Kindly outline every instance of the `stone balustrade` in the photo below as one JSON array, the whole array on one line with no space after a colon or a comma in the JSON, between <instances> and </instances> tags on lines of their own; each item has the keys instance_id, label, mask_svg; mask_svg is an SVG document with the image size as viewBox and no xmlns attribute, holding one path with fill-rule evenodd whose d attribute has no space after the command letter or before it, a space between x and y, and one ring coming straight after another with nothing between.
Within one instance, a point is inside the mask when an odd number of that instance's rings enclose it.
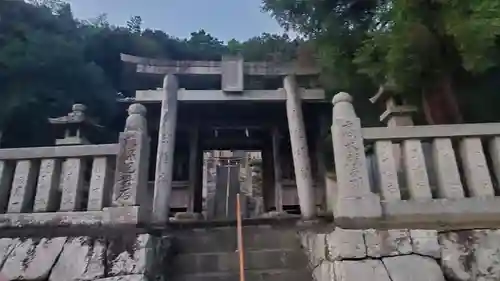
<instances>
[{"instance_id":1,"label":"stone balustrade","mask_svg":"<svg viewBox=\"0 0 500 281\"><path fill-rule=\"evenodd\" d=\"M45 226L95 226L125 224L135 225L148 219L148 201L152 198L147 191L147 173L149 142L145 128L145 107L135 104L130 107L125 131L120 135L119 144L58 146L8 149L0 149L0 229Z\"/></svg>"},{"instance_id":2,"label":"stone balustrade","mask_svg":"<svg viewBox=\"0 0 500 281\"><path fill-rule=\"evenodd\" d=\"M499 195L500 165L500 123L421 126L362 128L352 106L352 99L347 93L340 93L334 97L332 134L338 183L338 193L334 201L333 209L335 218L339 223L350 227L371 224L395 227L452 228L475 227L488 227L500 222L500 199ZM368 156L364 152L368 146L373 147L373 154Z\"/></svg>"}]
</instances>

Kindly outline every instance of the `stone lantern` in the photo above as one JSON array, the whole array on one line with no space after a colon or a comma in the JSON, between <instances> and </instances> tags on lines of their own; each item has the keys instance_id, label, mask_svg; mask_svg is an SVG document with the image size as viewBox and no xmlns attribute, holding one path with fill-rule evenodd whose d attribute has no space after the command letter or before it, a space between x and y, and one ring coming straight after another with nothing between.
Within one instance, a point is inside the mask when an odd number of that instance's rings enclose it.
<instances>
[{"instance_id":1,"label":"stone lantern","mask_svg":"<svg viewBox=\"0 0 500 281\"><path fill-rule=\"evenodd\" d=\"M53 125L59 133L63 130L63 138L56 138L56 145L80 145L91 144L87 138L87 137L90 132L97 127L101 127L87 118L85 114L86 106L82 104L74 104L72 107L72 112L65 116L53 118L48 119L49 123Z\"/></svg>"},{"instance_id":2,"label":"stone lantern","mask_svg":"<svg viewBox=\"0 0 500 281\"><path fill-rule=\"evenodd\" d=\"M378 102L383 103L384 101L386 105L386 109L380 117L380 121L386 123L388 127L407 126L414 126L412 116L418 109L414 106L408 105L404 99L399 95L395 92L394 87L391 83L387 83L381 86L375 96L369 99L374 104Z\"/></svg>"}]
</instances>

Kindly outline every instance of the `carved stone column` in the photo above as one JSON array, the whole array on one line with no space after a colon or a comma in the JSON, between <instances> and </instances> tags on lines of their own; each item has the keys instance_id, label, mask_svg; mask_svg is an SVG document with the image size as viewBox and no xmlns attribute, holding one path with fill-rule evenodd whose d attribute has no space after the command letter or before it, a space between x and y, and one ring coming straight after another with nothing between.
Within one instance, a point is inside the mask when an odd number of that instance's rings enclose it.
<instances>
[{"instance_id":1,"label":"carved stone column","mask_svg":"<svg viewBox=\"0 0 500 281\"><path fill-rule=\"evenodd\" d=\"M167 74L164 79L163 86L164 94L162 102L159 130L158 148L157 155L155 177L153 210L152 219L154 223L164 223L168 221L169 213L169 201L172 188L174 156L177 119L178 95L178 85L177 78L171 74Z\"/></svg>"},{"instance_id":2,"label":"carved stone column","mask_svg":"<svg viewBox=\"0 0 500 281\"><path fill-rule=\"evenodd\" d=\"M119 151L117 157L115 180L113 191L112 205L116 211L118 207L127 207L136 206L140 207L140 214L149 214L151 202L150 203L151 196L148 196L147 190L149 159L149 138L147 133L146 108L140 104L132 104L128 110L128 115L124 132L120 134L119 141Z\"/></svg>"},{"instance_id":3,"label":"carved stone column","mask_svg":"<svg viewBox=\"0 0 500 281\"><path fill-rule=\"evenodd\" d=\"M291 145L297 189L300 207L302 216L307 219L312 218L315 214L315 205L314 198L313 181L310 162L309 152L307 143L305 127L303 117L301 100L294 76L287 76L284 80L284 89L286 93L286 107L289 129Z\"/></svg>"},{"instance_id":4,"label":"carved stone column","mask_svg":"<svg viewBox=\"0 0 500 281\"><path fill-rule=\"evenodd\" d=\"M360 120L356 115L352 103L352 97L346 93L338 93L332 100L333 105L332 136L334 155L338 184L337 197L335 198L334 211L335 220L341 223L345 222L354 223L367 220L379 219L382 215L382 211L379 196L371 192L369 182L367 162L365 154L362 134Z\"/></svg>"}]
</instances>

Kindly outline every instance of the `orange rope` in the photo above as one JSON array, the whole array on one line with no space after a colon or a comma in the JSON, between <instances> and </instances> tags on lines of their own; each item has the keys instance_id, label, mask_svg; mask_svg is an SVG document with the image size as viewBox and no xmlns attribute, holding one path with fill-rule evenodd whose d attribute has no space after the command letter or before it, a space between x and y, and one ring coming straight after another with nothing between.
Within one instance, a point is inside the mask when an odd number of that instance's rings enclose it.
<instances>
[{"instance_id":1,"label":"orange rope","mask_svg":"<svg viewBox=\"0 0 500 281\"><path fill-rule=\"evenodd\" d=\"M242 225L241 214L241 210L240 195L238 192L237 197L236 205L237 219L237 233L238 243L239 261L240 277L240 281L245 281L244 264L244 259L243 242Z\"/></svg>"}]
</instances>

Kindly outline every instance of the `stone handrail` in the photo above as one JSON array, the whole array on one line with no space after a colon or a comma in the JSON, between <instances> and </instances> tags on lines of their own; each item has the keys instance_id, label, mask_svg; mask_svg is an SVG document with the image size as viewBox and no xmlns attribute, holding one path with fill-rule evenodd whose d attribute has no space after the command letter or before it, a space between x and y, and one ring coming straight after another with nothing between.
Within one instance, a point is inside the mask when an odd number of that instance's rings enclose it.
<instances>
[{"instance_id":1,"label":"stone handrail","mask_svg":"<svg viewBox=\"0 0 500 281\"><path fill-rule=\"evenodd\" d=\"M61 147L48 147L13 149L4 149L0 150L0 203L0 211L4 213L20 213L66 211L80 211L84 210L99 211L104 207L108 207L111 190L111 178L114 171L112 166L118 151L118 145L88 145ZM86 174L90 171L90 178L86 178Z\"/></svg>"},{"instance_id":2,"label":"stone handrail","mask_svg":"<svg viewBox=\"0 0 500 281\"><path fill-rule=\"evenodd\" d=\"M496 136L500 135L500 123L479 123L477 124L440 125L414 126L386 127L366 128L361 128L363 139L366 141L379 141L386 140L396 142L408 139L430 140L438 138L447 138L456 139L466 137L481 137Z\"/></svg>"},{"instance_id":3,"label":"stone handrail","mask_svg":"<svg viewBox=\"0 0 500 281\"><path fill-rule=\"evenodd\" d=\"M135 104L130 107L125 130L120 136L119 144L61 146L11 149L0 149L0 229L5 228L32 226L99 226L105 224L136 224L147 219L148 202L147 181L147 171L149 147L149 139L146 132L145 107Z\"/></svg>"},{"instance_id":4,"label":"stone handrail","mask_svg":"<svg viewBox=\"0 0 500 281\"><path fill-rule=\"evenodd\" d=\"M497 198L500 175L500 123L397 127L393 128L362 128L352 105L352 99L348 94L340 93L334 97L333 121L332 130L338 185L338 194L334 201L334 216L339 223L351 226L357 226L368 223L402 227L444 228L475 227L487 227L500 222L500 197ZM370 144L374 146L373 155L367 160L364 144Z\"/></svg>"}]
</instances>

